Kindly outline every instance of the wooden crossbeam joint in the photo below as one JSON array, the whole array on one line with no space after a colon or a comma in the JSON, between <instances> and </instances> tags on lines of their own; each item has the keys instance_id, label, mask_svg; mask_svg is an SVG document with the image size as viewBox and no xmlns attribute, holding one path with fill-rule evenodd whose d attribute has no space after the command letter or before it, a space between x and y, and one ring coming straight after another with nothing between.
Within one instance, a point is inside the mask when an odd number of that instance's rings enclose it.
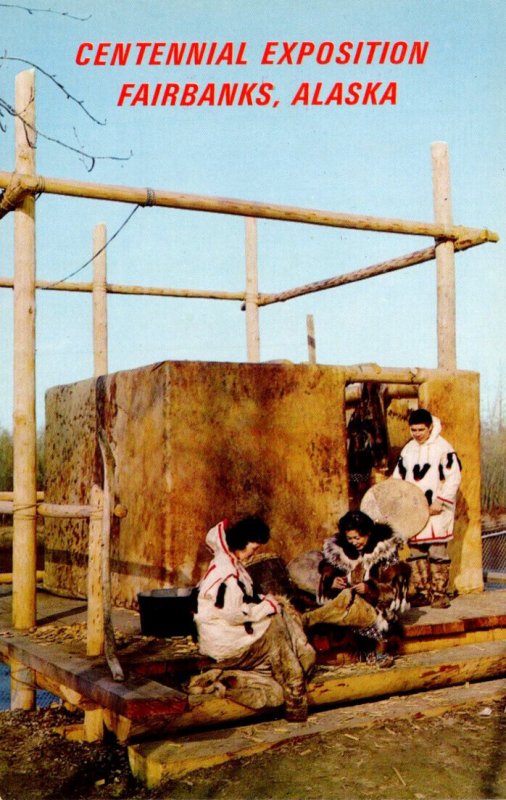
<instances>
[{"instance_id":1,"label":"wooden crossbeam joint","mask_svg":"<svg viewBox=\"0 0 506 800\"><path fill-rule=\"evenodd\" d=\"M4 191L0 195L0 218L2 218L12 211L15 210L24 197L29 191L22 183L20 177L14 172L10 183Z\"/></svg>"}]
</instances>

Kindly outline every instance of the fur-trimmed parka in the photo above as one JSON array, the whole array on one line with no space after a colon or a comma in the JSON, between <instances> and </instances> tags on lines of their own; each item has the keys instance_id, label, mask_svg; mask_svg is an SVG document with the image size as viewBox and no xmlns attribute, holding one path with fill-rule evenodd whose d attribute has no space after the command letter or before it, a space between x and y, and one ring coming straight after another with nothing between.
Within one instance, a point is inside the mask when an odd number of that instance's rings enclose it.
<instances>
[{"instance_id":1,"label":"fur-trimmed parka","mask_svg":"<svg viewBox=\"0 0 506 800\"><path fill-rule=\"evenodd\" d=\"M319 565L320 580L317 600L321 605L337 596L341 590L331 587L336 576L345 577L350 588L360 583L366 583L366 592L361 595L369 603L383 613L385 619L392 620L401 612L409 607L406 601L407 590L410 574L410 566L399 559L399 548L403 542L395 536L391 528L386 525L375 524L364 549L360 552L355 546L348 541L344 533L339 533L325 541L323 547L324 558Z\"/></svg>"}]
</instances>

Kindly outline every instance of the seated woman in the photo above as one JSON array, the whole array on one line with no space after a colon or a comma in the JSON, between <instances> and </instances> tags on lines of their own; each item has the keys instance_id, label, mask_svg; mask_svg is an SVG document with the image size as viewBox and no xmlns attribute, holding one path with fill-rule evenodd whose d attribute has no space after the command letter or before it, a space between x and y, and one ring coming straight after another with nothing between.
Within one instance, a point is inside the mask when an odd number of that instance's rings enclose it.
<instances>
[{"instance_id":1,"label":"seated woman","mask_svg":"<svg viewBox=\"0 0 506 800\"><path fill-rule=\"evenodd\" d=\"M304 620L306 626L321 624L344 625L354 627L359 637L360 647L366 654L366 660L384 667L393 665L393 656L381 651L391 625L408 606L406 599L410 570L409 565L399 559L399 548L403 541L397 538L388 525L374 523L370 517L361 511L350 511L340 519L336 535L326 540L323 547L324 558L319 565L320 579L317 598L321 608L305 613Z\"/></svg>"},{"instance_id":2,"label":"seated woman","mask_svg":"<svg viewBox=\"0 0 506 800\"><path fill-rule=\"evenodd\" d=\"M195 618L198 634L200 651L216 660L221 668L268 671L282 687L285 703L286 718L291 721L304 721L307 717L307 700L305 678L314 665L315 653L307 640L300 623L279 600L270 595L260 595L255 592L251 577L242 562L251 557L270 537L269 527L259 517L246 517L231 527L224 520L207 532L206 544L215 555L199 587L197 612Z\"/></svg>"}]
</instances>

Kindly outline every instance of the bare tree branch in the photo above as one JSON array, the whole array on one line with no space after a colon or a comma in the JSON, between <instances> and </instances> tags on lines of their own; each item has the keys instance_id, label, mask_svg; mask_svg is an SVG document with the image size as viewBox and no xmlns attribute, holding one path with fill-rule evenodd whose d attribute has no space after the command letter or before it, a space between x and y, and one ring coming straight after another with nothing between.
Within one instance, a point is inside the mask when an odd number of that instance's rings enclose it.
<instances>
[{"instance_id":1,"label":"bare tree branch","mask_svg":"<svg viewBox=\"0 0 506 800\"><path fill-rule=\"evenodd\" d=\"M131 150L128 156L99 156L88 153L82 146L75 147L45 133L38 128L33 128L33 132L44 139L54 143L78 154L83 161L88 172L92 171L97 160L117 160L122 161L129 160L133 154ZM53 82L60 91L64 94L67 99L72 101L94 122L99 125L106 125L106 120L100 121L89 112L85 106L83 101L79 100L67 90L65 86L53 75L48 72L37 64L27 59L5 55L0 56L0 61L7 61L23 63L35 69ZM18 117L23 121L24 125L30 127L23 118L23 112L18 112L9 104L4 99L0 97L0 131L5 133L7 128L6 123L1 120L5 117L4 112L13 117ZM0 6L5 5L0 2ZM76 136L75 127L74 132Z\"/></svg>"},{"instance_id":2,"label":"bare tree branch","mask_svg":"<svg viewBox=\"0 0 506 800\"><path fill-rule=\"evenodd\" d=\"M112 160L125 161L130 159L133 155L132 151L126 156L103 155L99 156L88 153L83 149L80 149L42 132L40 129L32 126L24 120L22 114L16 112L16 110L0 97L0 117L4 117L2 109L8 114L13 117L18 117L23 123L25 127L33 131L36 135L41 137L46 140L56 144L78 154L89 162L88 172L92 171L97 160ZM0 128L4 133L6 129L5 123L0 122Z\"/></svg>"},{"instance_id":3,"label":"bare tree branch","mask_svg":"<svg viewBox=\"0 0 506 800\"><path fill-rule=\"evenodd\" d=\"M81 108L81 109L91 120L100 125L106 125L106 120L102 122L92 115L86 108L83 101L78 99L70 93L60 81L53 75L49 73L40 66L29 60L22 58L5 55L0 56L0 61L13 61L22 63L32 67L48 78L63 92L67 99L71 100Z\"/></svg>"},{"instance_id":4,"label":"bare tree branch","mask_svg":"<svg viewBox=\"0 0 506 800\"><path fill-rule=\"evenodd\" d=\"M86 21L90 19L92 15L83 18L73 15L68 12L62 12L56 11L52 9L41 9L23 6L18 4L0 3L0 7L8 8L16 10L26 11L29 15L33 15L35 13L47 13L59 15L65 17L79 21Z\"/></svg>"}]
</instances>

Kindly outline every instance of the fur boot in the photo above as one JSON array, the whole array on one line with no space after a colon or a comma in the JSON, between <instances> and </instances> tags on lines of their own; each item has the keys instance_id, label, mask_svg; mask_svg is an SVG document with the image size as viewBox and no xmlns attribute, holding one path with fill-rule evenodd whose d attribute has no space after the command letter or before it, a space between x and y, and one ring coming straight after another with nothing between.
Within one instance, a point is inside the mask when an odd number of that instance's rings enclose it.
<instances>
[{"instance_id":1,"label":"fur boot","mask_svg":"<svg viewBox=\"0 0 506 800\"><path fill-rule=\"evenodd\" d=\"M282 614L292 645L292 647L300 663L304 673L307 677L311 672L315 664L316 658L316 652L309 642L303 628L302 615L294 609L286 598L282 598L276 597L282 608Z\"/></svg>"},{"instance_id":2,"label":"fur boot","mask_svg":"<svg viewBox=\"0 0 506 800\"><path fill-rule=\"evenodd\" d=\"M284 686L285 704L285 717L288 722L303 722L307 720L308 714L308 701L305 686L299 682L290 681Z\"/></svg>"},{"instance_id":3,"label":"fur boot","mask_svg":"<svg viewBox=\"0 0 506 800\"><path fill-rule=\"evenodd\" d=\"M438 562L430 561L431 591L431 606L434 608L446 608L450 607L450 600L447 593L449 580L450 562Z\"/></svg>"},{"instance_id":4,"label":"fur boot","mask_svg":"<svg viewBox=\"0 0 506 800\"><path fill-rule=\"evenodd\" d=\"M411 574L408 592L408 597L411 607L431 606L431 597L430 593L431 585L431 572L428 557L419 558L409 559L409 563L411 567Z\"/></svg>"}]
</instances>

